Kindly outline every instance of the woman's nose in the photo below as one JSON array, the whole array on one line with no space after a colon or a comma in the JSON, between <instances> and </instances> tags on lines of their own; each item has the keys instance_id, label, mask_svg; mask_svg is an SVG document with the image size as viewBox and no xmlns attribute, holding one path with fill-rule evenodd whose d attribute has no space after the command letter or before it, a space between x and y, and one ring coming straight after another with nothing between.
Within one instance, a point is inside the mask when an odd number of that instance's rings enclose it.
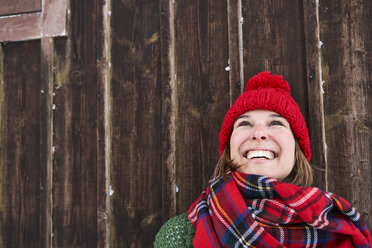
<instances>
[{"instance_id":1,"label":"woman's nose","mask_svg":"<svg viewBox=\"0 0 372 248\"><path fill-rule=\"evenodd\" d=\"M262 140L266 140L268 137L267 131L266 131L265 127L264 127L260 125L258 126L256 126L252 132L251 137L252 140L258 140L256 141Z\"/></svg>"}]
</instances>

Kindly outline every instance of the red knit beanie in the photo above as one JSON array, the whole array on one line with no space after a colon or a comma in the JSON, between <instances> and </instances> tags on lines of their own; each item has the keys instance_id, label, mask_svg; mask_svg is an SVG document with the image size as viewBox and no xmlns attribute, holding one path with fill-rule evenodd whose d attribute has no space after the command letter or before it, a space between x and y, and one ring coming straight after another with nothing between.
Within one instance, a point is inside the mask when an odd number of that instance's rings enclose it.
<instances>
[{"instance_id":1,"label":"red knit beanie","mask_svg":"<svg viewBox=\"0 0 372 248\"><path fill-rule=\"evenodd\" d=\"M290 125L292 131L296 137L304 154L309 162L311 158L311 152L310 143L307 126L298 106L294 99L290 95L290 88L287 81L283 80L282 76L275 75L271 75L270 72L261 72L250 79L247 83L244 93L240 95L228 111L223 122L219 137L219 152L221 156L223 151L229 142L233 127L233 125L237 117L248 111L257 109L268 110L278 113L287 120Z\"/></svg>"}]
</instances>

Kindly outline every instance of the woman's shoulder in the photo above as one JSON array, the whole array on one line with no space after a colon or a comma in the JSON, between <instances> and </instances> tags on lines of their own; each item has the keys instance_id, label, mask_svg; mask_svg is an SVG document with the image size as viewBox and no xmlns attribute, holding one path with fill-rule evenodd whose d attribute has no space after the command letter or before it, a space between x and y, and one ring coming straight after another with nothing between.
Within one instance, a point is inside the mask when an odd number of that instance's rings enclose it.
<instances>
[{"instance_id":1,"label":"woman's shoulder","mask_svg":"<svg viewBox=\"0 0 372 248\"><path fill-rule=\"evenodd\" d=\"M192 243L195 233L195 228L188 218L186 213L179 215L172 218L165 223L161 228L155 238L154 247L157 248L161 248L159 247L165 248L188 247L193 247Z\"/></svg>"}]
</instances>

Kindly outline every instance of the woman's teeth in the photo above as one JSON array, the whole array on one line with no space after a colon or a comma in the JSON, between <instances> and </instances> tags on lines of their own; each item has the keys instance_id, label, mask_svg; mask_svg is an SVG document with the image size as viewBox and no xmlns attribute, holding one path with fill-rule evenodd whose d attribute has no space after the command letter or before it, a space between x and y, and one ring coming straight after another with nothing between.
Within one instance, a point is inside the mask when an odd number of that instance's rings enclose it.
<instances>
[{"instance_id":1,"label":"woman's teeth","mask_svg":"<svg viewBox=\"0 0 372 248\"><path fill-rule=\"evenodd\" d=\"M246 157L248 158L246 159L258 158L273 159L274 157L274 153L270 151L260 150L253 150L255 151L250 151L248 152Z\"/></svg>"}]
</instances>

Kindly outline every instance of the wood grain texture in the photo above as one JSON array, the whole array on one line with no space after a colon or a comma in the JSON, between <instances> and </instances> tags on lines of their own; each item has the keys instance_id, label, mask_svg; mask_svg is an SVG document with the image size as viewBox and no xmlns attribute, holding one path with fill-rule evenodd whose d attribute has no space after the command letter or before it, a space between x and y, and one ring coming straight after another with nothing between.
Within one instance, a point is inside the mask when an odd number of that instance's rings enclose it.
<instances>
[{"instance_id":1,"label":"wood grain texture","mask_svg":"<svg viewBox=\"0 0 372 248\"><path fill-rule=\"evenodd\" d=\"M372 185L371 178L372 173L371 144L371 83L372 79L370 71L372 67L371 58L371 37L372 27L371 16L372 6L369 1L350 1L339 3L331 1L321 1L319 10L320 28L320 38L323 44L322 49L322 71L324 82L324 103L328 169L327 173L328 189L342 196L352 203L364 216L371 231L372 225L372 200L371 189Z\"/></svg>"},{"instance_id":2,"label":"wood grain texture","mask_svg":"<svg viewBox=\"0 0 372 248\"><path fill-rule=\"evenodd\" d=\"M4 149L4 136L6 135L4 131L5 121L4 114L5 116L5 108L4 103L5 105L4 96L4 59L3 44L0 44L0 167L1 171L0 176L0 195L3 195L3 188L2 171L4 167L4 151L6 151L6 149ZM4 239L1 235L0 242L0 246L3 247L4 245ZM2 202L0 202L0 211L2 212L4 208L4 206ZM1 227L0 231L2 231L3 227ZM0 223L1 226L4 224Z\"/></svg>"},{"instance_id":3,"label":"wood grain texture","mask_svg":"<svg viewBox=\"0 0 372 248\"><path fill-rule=\"evenodd\" d=\"M40 49L40 41L23 43L11 43L4 46L3 52L4 60L3 64L4 72L2 84L3 92L1 119L2 119L1 132L1 175L0 179L1 195L1 220L0 224L1 232L1 243L3 247L40 247L43 238L39 228L43 205L45 201L42 196L41 179L46 177L44 168L45 162L41 158L46 151L42 144L41 138L46 136L40 133L48 130L41 130L41 118L43 114L41 103L41 89L40 66L41 62Z\"/></svg>"},{"instance_id":4,"label":"wood grain texture","mask_svg":"<svg viewBox=\"0 0 372 248\"><path fill-rule=\"evenodd\" d=\"M2 0L0 7L0 16L7 15L34 12L41 11L41 0Z\"/></svg>"},{"instance_id":5,"label":"wood grain texture","mask_svg":"<svg viewBox=\"0 0 372 248\"><path fill-rule=\"evenodd\" d=\"M230 102L230 94L229 75L225 68L228 64L228 43L226 1L197 1L193 2L175 1L175 35L176 83L177 91L176 102L177 106L176 121L176 184L178 189L177 198L177 214L187 211L190 205L202 193L212 175L214 168L219 156L218 151L218 136L222 121Z\"/></svg>"},{"instance_id":6,"label":"wood grain texture","mask_svg":"<svg viewBox=\"0 0 372 248\"><path fill-rule=\"evenodd\" d=\"M97 140L97 192L97 247L101 247L104 248L109 247L110 243L110 202L109 173L111 162L111 104L111 81L112 77L111 64L111 17L110 13L112 10L110 1L103 0L99 0L97 4L98 5L96 17L97 17L97 31L98 31L96 48L97 54Z\"/></svg>"},{"instance_id":7,"label":"wood grain texture","mask_svg":"<svg viewBox=\"0 0 372 248\"><path fill-rule=\"evenodd\" d=\"M174 32L174 4L167 0L160 1L160 11L161 15L160 20L161 68L161 122L162 144L161 148L162 158L162 223L168 220L172 217L176 215L176 186L175 182L176 178L175 144L176 126L175 122L176 106L175 100L176 92L175 81L176 79L174 49L175 45Z\"/></svg>"},{"instance_id":8,"label":"wood grain texture","mask_svg":"<svg viewBox=\"0 0 372 248\"><path fill-rule=\"evenodd\" d=\"M241 79L241 73L244 66L244 61L242 64L241 57L243 56L243 52L241 49L240 42L242 42L241 37L241 32L242 20L240 15L242 6L241 5L241 1L235 0L228 0L227 3L228 32L228 38L229 62L228 69L229 73L230 89L230 106L234 101L241 93L242 86L245 82Z\"/></svg>"},{"instance_id":9,"label":"wood grain texture","mask_svg":"<svg viewBox=\"0 0 372 248\"><path fill-rule=\"evenodd\" d=\"M98 198L98 194L105 194L104 189L98 193L97 183L102 187L101 183L105 176L100 168L105 165L97 164L102 162L102 141L98 140L102 137L102 120L101 111L98 105L102 104L101 95L102 83L99 79L97 71L101 69L96 65L101 55L97 55L97 44L102 34L98 28L98 20L102 19L98 3L75 1L71 3L71 28L68 39L55 39L55 63L56 71L54 89L55 96L54 101L55 105L54 116L54 143L55 147L53 173L53 246L58 247L97 247L100 232L98 228L98 216L100 212Z\"/></svg>"},{"instance_id":10,"label":"wood grain texture","mask_svg":"<svg viewBox=\"0 0 372 248\"><path fill-rule=\"evenodd\" d=\"M249 0L251 1L243 1L242 11L244 20L243 28L244 68L244 76L246 81L251 77L259 72L267 70L275 74L283 75L283 77L290 84L292 96L299 105L304 116L308 124L308 107L307 96L305 55L304 29L302 3L299 1L292 1L288 0L278 1L267 0L261 1Z\"/></svg>"},{"instance_id":11,"label":"wood grain texture","mask_svg":"<svg viewBox=\"0 0 372 248\"><path fill-rule=\"evenodd\" d=\"M113 193L111 200L112 211L111 226L111 247L151 247L155 236L161 225L162 217L162 163L166 163L162 158L162 117L161 113L162 105L162 84L160 26L161 11L159 1L114 1L112 7L113 11L112 28L112 74L112 166L110 170L110 180Z\"/></svg>"},{"instance_id":12,"label":"wood grain texture","mask_svg":"<svg viewBox=\"0 0 372 248\"><path fill-rule=\"evenodd\" d=\"M0 33L0 41L4 42L5 41L15 41L22 40L35 39L40 38L41 24L40 19L41 21L42 12L38 12L25 15L19 15L0 18L0 24L1 28Z\"/></svg>"},{"instance_id":13,"label":"wood grain texture","mask_svg":"<svg viewBox=\"0 0 372 248\"><path fill-rule=\"evenodd\" d=\"M321 81L319 37L318 8L318 7L315 1L308 1L304 0L303 3L304 28L305 40L306 78L308 97L308 106L309 110L308 125L311 144L312 157L311 162L314 168L314 180L313 185L326 191L325 168L325 153L324 148L325 140L323 132L324 125L323 120L324 120L323 103Z\"/></svg>"},{"instance_id":14,"label":"wood grain texture","mask_svg":"<svg viewBox=\"0 0 372 248\"><path fill-rule=\"evenodd\" d=\"M62 36L66 35L67 23L66 19L67 15L67 0L44 0L42 11L33 12L24 14L6 16L0 17L0 41L16 41L29 40L50 37Z\"/></svg>"},{"instance_id":15,"label":"wood grain texture","mask_svg":"<svg viewBox=\"0 0 372 248\"><path fill-rule=\"evenodd\" d=\"M44 30L69 22L68 36L23 42L0 43L0 247L151 247L155 235L163 223L176 214L183 213L205 188L218 158L218 136L224 115L232 102L238 97L244 83L253 75L265 69L282 75L290 84L294 98L299 104L308 124L312 145L313 163L321 166L328 160L326 171L316 174L315 185L341 195L357 207L371 229L372 223L372 163L371 158L372 136L372 55L372 2L367 0L329 1L252 0L202 1L145 0L133 1L55 1L46 7L48 17L40 13L33 13L14 22L18 28L12 28L10 19L0 18L0 31L10 31L1 40L36 38L47 35ZM53 22L52 8L69 21Z\"/></svg>"},{"instance_id":16,"label":"wood grain texture","mask_svg":"<svg viewBox=\"0 0 372 248\"><path fill-rule=\"evenodd\" d=\"M40 164L42 165L40 169L40 207L41 211L40 218L40 234L42 238L41 240L40 247L50 247L52 238L52 180L52 158L53 150L52 152L53 140L52 128L53 96L53 84L54 76L53 69L54 43L52 38L46 38L41 40L40 44L41 58L41 69L40 73L41 77L40 86L40 144Z\"/></svg>"}]
</instances>

